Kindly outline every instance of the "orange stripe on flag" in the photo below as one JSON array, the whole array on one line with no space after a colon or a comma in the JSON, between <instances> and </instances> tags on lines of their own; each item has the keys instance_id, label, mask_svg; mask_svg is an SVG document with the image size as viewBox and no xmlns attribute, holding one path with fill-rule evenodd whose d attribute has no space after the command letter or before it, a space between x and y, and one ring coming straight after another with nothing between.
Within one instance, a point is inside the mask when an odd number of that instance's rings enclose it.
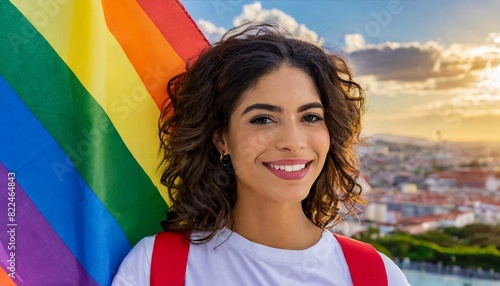
<instances>
[{"instance_id":1,"label":"orange stripe on flag","mask_svg":"<svg viewBox=\"0 0 500 286\"><path fill-rule=\"evenodd\" d=\"M186 62L210 46L210 45L182 5L178 0L136 0L140 5L181 58Z\"/></svg>"},{"instance_id":2,"label":"orange stripe on flag","mask_svg":"<svg viewBox=\"0 0 500 286\"><path fill-rule=\"evenodd\" d=\"M119 43L128 57L145 86L161 111L166 97L166 88L168 80L177 74L183 71L185 63L179 56L148 16L135 0L102 0L102 3L106 21L108 28Z\"/></svg>"},{"instance_id":3,"label":"orange stripe on flag","mask_svg":"<svg viewBox=\"0 0 500 286\"><path fill-rule=\"evenodd\" d=\"M13 281L8 275L3 268L0 267L0 285L5 286L16 286L16 285Z\"/></svg>"}]
</instances>

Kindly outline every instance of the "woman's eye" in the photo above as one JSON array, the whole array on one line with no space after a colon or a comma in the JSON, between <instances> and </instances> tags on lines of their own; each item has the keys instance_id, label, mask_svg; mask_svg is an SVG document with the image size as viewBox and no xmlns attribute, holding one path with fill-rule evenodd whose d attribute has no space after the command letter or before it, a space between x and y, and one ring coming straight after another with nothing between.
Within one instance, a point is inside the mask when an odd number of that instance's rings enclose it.
<instances>
[{"instance_id":1,"label":"woman's eye","mask_svg":"<svg viewBox=\"0 0 500 286\"><path fill-rule=\"evenodd\" d=\"M308 114L303 117L303 121L308 122L316 122L321 121L324 119L320 116L315 114Z\"/></svg>"},{"instance_id":2,"label":"woman's eye","mask_svg":"<svg viewBox=\"0 0 500 286\"><path fill-rule=\"evenodd\" d=\"M250 122L251 124L262 125L266 125L274 122L270 117L264 116L260 116L253 118Z\"/></svg>"}]
</instances>

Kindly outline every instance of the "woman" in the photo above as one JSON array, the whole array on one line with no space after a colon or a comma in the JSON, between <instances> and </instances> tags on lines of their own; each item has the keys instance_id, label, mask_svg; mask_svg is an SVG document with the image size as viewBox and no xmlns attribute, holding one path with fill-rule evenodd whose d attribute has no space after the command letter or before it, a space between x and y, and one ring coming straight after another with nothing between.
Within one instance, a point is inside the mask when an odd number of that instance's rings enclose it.
<instances>
[{"instance_id":1,"label":"woman","mask_svg":"<svg viewBox=\"0 0 500 286\"><path fill-rule=\"evenodd\" d=\"M350 70L342 59L316 46L293 38L271 25L260 25L230 31L221 41L203 53L185 72L170 81L168 91L171 101L162 113L160 136L164 153L162 183L168 187L173 204L162 227L167 231L190 229L190 244L185 273L185 285L352 285L352 279L338 240L327 230L340 220L339 207L352 212L359 199L361 189L357 182L358 171L354 147L358 144L364 101L364 92L352 79ZM155 236L140 241L123 262L114 281L113 285L149 285L151 261ZM405 277L392 261L380 254L390 285L408 285ZM174 274L164 273L165 278Z\"/></svg>"}]
</instances>

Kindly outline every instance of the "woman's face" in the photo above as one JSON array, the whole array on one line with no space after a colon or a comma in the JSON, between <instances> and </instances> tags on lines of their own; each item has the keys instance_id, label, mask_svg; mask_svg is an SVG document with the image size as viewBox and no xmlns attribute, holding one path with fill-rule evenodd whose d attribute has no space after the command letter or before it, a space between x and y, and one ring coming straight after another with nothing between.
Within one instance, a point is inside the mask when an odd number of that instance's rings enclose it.
<instances>
[{"instance_id":1,"label":"woman's face","mask_svg":"<svg viewBox=\"0 0 500 286\"><path fill-rule=\"evenodd\" d=\"M236 177L238 200L247 198L254 202L297 203L305 199L323 167L330 143L329 133L324 120L324 111L319 95L311 78L305 73L298 69L285 65L280 68L262 77L257 84L242 94L241 101L230 117L228 130L218 142L219 150L230 154Z\"/></svg>"}]
</instances>

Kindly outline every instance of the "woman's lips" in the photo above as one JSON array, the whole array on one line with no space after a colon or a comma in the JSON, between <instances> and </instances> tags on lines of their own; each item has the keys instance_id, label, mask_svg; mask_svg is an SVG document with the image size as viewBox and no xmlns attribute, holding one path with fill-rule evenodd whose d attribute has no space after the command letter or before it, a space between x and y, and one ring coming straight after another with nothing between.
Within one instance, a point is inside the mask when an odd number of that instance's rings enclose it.
<instances>
[{"instance_id":1,"label":"woman's lips","mask_svg":"<svg viewBox=\"0 0 500 286\"><path fill-rule=\"evenodd\" d=\"M281 160L269 162L265 162L264 165L269 171L278 177L285 180L299 180L306 176L309 170L310 164L313 161L300 159L294 160Z\"/></svg>"}]
</instances>

